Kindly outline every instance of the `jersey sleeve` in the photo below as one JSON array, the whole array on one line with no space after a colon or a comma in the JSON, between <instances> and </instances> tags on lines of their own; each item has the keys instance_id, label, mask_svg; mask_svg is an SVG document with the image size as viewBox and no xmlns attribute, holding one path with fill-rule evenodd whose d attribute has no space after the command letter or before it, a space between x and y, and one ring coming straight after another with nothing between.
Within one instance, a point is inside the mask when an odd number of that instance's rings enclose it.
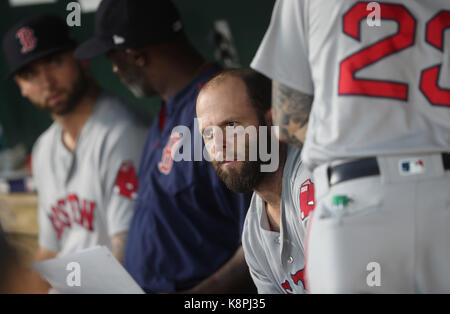
<instances>
[{"instance_id":1,"label":"jersey sleeve","mask_svg":"<svg viewBox=\"0 0 450 314\"><path fill-rule=\"evenodd\" d=\"M58 236L56 232L51 223L50 218L42 204L39 190L43 183L42 177L39 171L40 145L40 139L38 139L34 145L32 151L32 169L33 179L37 188L38 196L38 223L39 231L38 240L39 246L49 250L57 252L60 250Z\"/></svg>"},{"instance_id":2,"label":"jersey sleeve","mask_svg":"<svg viewBox=\"0 0 450 314\"><path fill-rule=\"evenodd\" d=\"M311 72L308 57L308 40L307 0L297 0L293 1L277 0L274 7L271 20L269 27L251 64L252 68L262 73L272 79L299 91L308 94L314 94Z\"/></svg>"},{"instance_id":3,"label":"jersey sleeve","mask_svg":"<svg viewBox=\"0 0 450 314\"><path fill-rule=\"evenodd\" d=\"M292 173L290 180L291 180L290 189L291 196L296 212L300 213L302 209L301 210L300 194L301 186L304 182L306 177L309 172L307 172L307 168L303 165L302 166L301 155L299 154L293 163L293 168L291 173Z\"/></svg>"},{"instance_id":4,"label":"jersey sleeve","mask_svg":"<svg viewBox=\"0 0 450 314\"><path fill-rule=\"evenodd\" d=\"M311 214L315 208L315 195L314 184L312 180L312 174L306 166L302 163L301 154L298 154L293 164L290 188L291 198L293 203L295 211L300 216L295 218L301 220L306 230L308 220Z\"/></svg>"},{"instance_id":5,"label":"jersey sleeve","mask_svg":"<svg viewBox=\"0 0 450 314\"><path fill-rule=\"evenodd\" d=\"M119 233L127 231L131 221L139 184L137 173L140 162L142 150L144 144L147 131L144 127L126 125L114 130L114 134L109 138L105 149L102 154L101 163L105 190L106 218L107 228L109 236L113 236Z\"/></svg>"}]
</instances>

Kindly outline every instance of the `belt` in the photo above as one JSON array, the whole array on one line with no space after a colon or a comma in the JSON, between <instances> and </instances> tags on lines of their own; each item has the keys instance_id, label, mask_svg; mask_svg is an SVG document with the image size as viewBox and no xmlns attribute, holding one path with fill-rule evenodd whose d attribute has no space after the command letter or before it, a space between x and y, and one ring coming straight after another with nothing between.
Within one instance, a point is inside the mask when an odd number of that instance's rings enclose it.
<instances>
[{"instance_id":1,"label":"belt","mask_svg":"<svg viewBox=\"0 0 450 314\"><path fill-rule=\"evenodd\" d=\"M338 165L332 167L328 167L327 174L328 172L329 185L331 186L346 181L368 176L373 176L381 174L380 172L377 160L374 156L370 158L361 159ZM442 153L442 157L444 170L450 170L450 153Z\"/></svg>"}]
</instances>

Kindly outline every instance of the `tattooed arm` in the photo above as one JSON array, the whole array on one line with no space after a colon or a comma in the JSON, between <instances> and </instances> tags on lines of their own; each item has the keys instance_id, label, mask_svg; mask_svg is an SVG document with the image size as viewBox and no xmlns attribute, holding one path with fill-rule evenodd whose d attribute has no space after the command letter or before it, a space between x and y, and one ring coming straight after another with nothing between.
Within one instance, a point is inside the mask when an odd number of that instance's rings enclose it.
<instances>
[{"instance_id":1,"label":"tattooed arm","mask_svg":"<svg viewBox=\"0 0 450 314\"><path fill-rule=\"evenodd\" d=\"M127 232L122 232L120 233L115 235L111 237L112 247L112 252L114 257L123 265L124 263L124 256L125 244L127 236Z\"/></svg>"},{"instance_id":2,"label":"tattooed arm","mask_svg":"<svg viewBox=\"0 0 450 314\"><path fill-rule=\"evenodd\" d=\"M304 141L310 112L313 99L313 95L308 95L286 86L276 81L272 81L272 98L273 120L274 125L278 125L280 128L280 140L293 146L302 147Z\"/></svg>"}]
</instances>

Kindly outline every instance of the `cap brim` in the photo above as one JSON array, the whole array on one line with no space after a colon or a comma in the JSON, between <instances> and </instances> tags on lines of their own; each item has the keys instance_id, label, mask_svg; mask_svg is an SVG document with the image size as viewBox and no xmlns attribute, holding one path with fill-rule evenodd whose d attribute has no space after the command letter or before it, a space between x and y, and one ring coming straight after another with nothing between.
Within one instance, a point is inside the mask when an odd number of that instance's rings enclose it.
<instances>
[{"instance_id":1,"label":"cap brim","mask_svg":"<svg viewBox=\"0 0 450 314\"><path fill-rule=\"evenodd\" d=\"M76 47L76 43L75 42L71 42L66 45L59 47L40 52L40 53L33 54L32 57L28 58L23 62L15 67L16 68L11 69L7 75L3 77L5 80L9 79L15 75L18 71L35 61L40 60L38 59L44 58L53 54L65 52L75 48Z\"/></svg>"},{"instance_id":2,"label":"cap brim","mask_svg":"<svg viewBox=\"0 0 450 314\"><path fill-rule=\"evenodd\" d=\"M74 52L74 58L80 60L89 59L97 56L104 55L110 51L115 47L112 41L110 42L106 42L98 38L94 37L81 44Z\"/></svg>"}]
</instances>

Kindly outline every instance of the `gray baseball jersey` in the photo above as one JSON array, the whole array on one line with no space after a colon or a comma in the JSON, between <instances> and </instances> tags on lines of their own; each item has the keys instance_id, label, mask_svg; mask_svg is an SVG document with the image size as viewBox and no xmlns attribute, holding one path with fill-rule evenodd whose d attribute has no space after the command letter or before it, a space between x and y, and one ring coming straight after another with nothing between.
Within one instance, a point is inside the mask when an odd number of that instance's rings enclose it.
<instances>
[{"instance_id":1,"label":"gray baseball jersey","mask_svg":"<svg viewBox=\"0 0 450 314\"><path fill-rule=\"evenodd\" d=\"M111 236L127 230L132 216L138 185L136 173L147 131L143 123L117 98L103 92L97 100L93 111L81 131L76 148L73 152L69 151L62 142L62 128L56 121L38 139L33 148L32 159L33 173L39 196L39 244L44 248L55 251L62 255L95 245L106 245L111 249Z\"/></svg>"},{"instance_id":2,"label":"gray baseball jersey","mask_svg":"<svg viewBox=\"0 0 450 314\"><path fill-rule=\"evenodd\" d=\"M334 1L320 0L283 0L276 3L271 23L252 66L275 80L307 94L315 95L302 159L315 169L313 173L317 205L308 235L307 274L310 292L342 293L355 292L381 293L450 292L450 266L449 199L450 170L442 152L448 152L450 145L450 51L448 32L450 25L450 2L446 0L425 1L415 0L399 0L373 2L349 0ZM342 170L345 179L335 183L330 180L332 166L365 156L371 156L377 172L367 173L367 164Z\"/></svg>"},{"instance_id":3,"label":"gray baseball jersey","mask_svg":"<svg viewBox=\"0 0 450 314\"><path fill-rule=\"evenodd\" d=\"M254 192L244 225L242 240L245 256L251 275L259 293L263 294L288 293L305 293L304 272L305 261L304 256L306 225L310 213L314 208L314 186L311 180L311 173L301 163L301 151L289 146L283 173L280 227L280 232L271 231L266 212L265 203L261 197Z\"/></svg>"},{"instance_id":4,"label":"gray baseball jersey","mask_svg":"<svg viewBox=\"0 0 450 314\"><path fill-rule=\"evenodd\" d=\"M450 0L393 0L386 3L379 1L377 5L351 0L334 1L324 0L278 0L275 5L270 25L251 65L255 69L277 81L314 97L305 144L303 150L303 161L312 167L331 160L366 156L448 151L450 144L450 52L448 35Z\"/></svg>"}]
</instances>

